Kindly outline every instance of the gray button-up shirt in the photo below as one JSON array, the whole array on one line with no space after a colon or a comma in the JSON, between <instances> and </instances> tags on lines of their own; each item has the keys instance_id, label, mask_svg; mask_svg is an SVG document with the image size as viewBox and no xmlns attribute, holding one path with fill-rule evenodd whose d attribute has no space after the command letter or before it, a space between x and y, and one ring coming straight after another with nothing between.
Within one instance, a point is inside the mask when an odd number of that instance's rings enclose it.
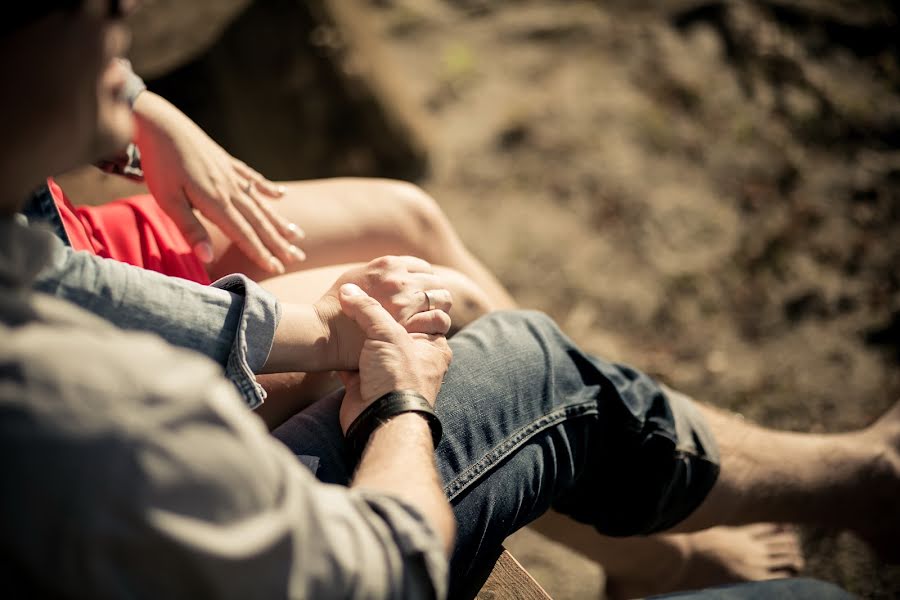
<instances>
[{"instance_id":1,"label":"gray button-up shirt","mask_svg":"<svg viewBox=\"0 0 900 600\"><path fill-rule=\"evenodd\" d=\"M319 483L247 410L216 364L193 352L172 347L157 336L125 332L67 302L31 290L34 278L54 253L51 235L0 218L0 453L2 457L0 509L0 585L6 595L19 596L167 598L414 598L445 595L446 562L438 538L415 509L390 496Z\"/></svg>"}]
</instances>

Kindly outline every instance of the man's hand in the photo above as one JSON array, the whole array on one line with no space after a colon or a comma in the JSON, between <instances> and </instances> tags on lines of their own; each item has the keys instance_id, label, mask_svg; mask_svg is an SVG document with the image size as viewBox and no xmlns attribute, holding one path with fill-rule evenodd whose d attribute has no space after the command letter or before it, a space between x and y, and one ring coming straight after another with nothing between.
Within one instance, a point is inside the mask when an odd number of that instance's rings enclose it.
<instances>
[{"instance_id":1,"label":"man's hand","mask_svg":"<svg viewBox=\"0 0 900 600\"><path fill-rule=\"evenodd\" d=\"M136 142L141 152L142 165L149 190L186 237L200 260L208 264L214 257L208 234L194 213L195 209L217 226L252 260L267 272L284 273L285 265L304 260L306 256L298 246L304 236L302 231L273 210L268 201L283 197L284 190L226 152L185 115L161 97L146 91L138 96L134 107L137 126Z\"/></svg>"},{"instance_id":2,"label":"man's hand","mask_svg":"<svg viewBox=\"0 0 900 600\"><path fill-rule=\"evenodd\" d=\"M366 337L359 359L359 372L341 374L346 387L339 414L340 424L344 433L363 410L384 394L396 390L409 390L422 394L433 406L453 355L444 336L407 332L388 311L354 284L346 284L340 287L339 296L342 309L364 333ZM430 432L427 423L418 415L400 414L378 427L370 437L351 485L355 488L372 490L396 496L418 509L441 538L448 558L454 547L456 524L437 472Z\"/></svg>"},{"instance_id":3,"label":"man's hand","mask_svg":"<svg viewBox=\"0 0 900 600\"><path fill-rule=\"evenodd\" d=\"M433 405L452 358L452 353L444 336L419 333L410 333L394 319L388 311L356 285L346 284L340 287L340 300L343 311L351 318L364 333L365 338L359 358L359 373L346 373L342 376L346 389L340 412L340 422L344 433L358 415L375 400L386 393L396 390L412 390L422 395Z\"/></svg>"},{"instance_id":4,"label":"man's hand","mask_svg":"<svg viewBox=\"0 0 900 600\"><path fill-rule=\"evenodd\" d=\"M450 327L450 318L448 314L452 305L451 293L442 287L442 283L428 262L414 257L383 257L374 260L364 266L347 271L314 306L328 334L328 364L337 365L347 369L356 369L361 348L366 337L357 324L342 308L339 290L345 283L355 284L371 297L398 323L410 333L446 335Z\"/></svg>"}]
</instances>

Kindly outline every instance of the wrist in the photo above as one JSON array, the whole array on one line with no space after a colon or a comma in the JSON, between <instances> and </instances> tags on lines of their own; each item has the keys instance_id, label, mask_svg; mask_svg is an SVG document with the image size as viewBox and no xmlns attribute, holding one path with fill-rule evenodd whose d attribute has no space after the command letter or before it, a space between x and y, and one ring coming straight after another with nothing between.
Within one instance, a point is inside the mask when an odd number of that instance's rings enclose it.
<instances>
[{"instance_id":1,"label":"wrist","mask_svg":"<svg viewBox=\"0 0 900 600\"><path fill-rule=\"evenodd\" d=\"M286 372L317 372L335 370L334 362L329 355L329 331L323 324L315 306L306 304L282 304L282 316L275 331L275 338L267 361L261 372L265 373Z\"/></svg>"},{"instance_id":2,"label":"wrist","mask_svg":"<svg viewBox=\"0 0 900 600\"><path fill-rule=\"evenodd\" d=\"M315 302L312 306L317 322L317 326L321 333L323 344L321 348L323 361L335 370L341 370L340 351L340 327L339 322L342 314L339 302L335 299L326 296ZM354 364L352 370L358 367Z\"/></svg>"},{"instance_id":3,"label":"wrist","mask_svg":"<svg viewBox=\"0 0 900 600\"><path fill-rule=\"evenodd\" d=\"M145 91L138 96L132 106L132 111L135 127L134 141L142 153L151 156L160 144L170 144L173 137L164 125L166 121L164 102L162 98L149 91Z\"/></svg>"},{"instance_id":4,"label":"wrist","mask_svg":"<svg viewBox=\"0 0 900 600\"><path fill-rule=\"evenodd\" d=\"M154 120L153 117L161 108L163 98L149 91L145 91L136 96L132 105L133 112L137 120L145 122Z\"/></svg>"},{"instance_id":5,"label":"wrist","mask_svg":"<svg viewBox=\"0 0 900 600\"><path fill-rule=\"evenodd\" d=\"M171 142L177 137L179 129L183 127L181 120L187 119L177 108L162 97L148 90L146 90L137 96L132 106L136 127L136 140L138 144L163 140Z\"/></svg>"},{"instance_id":6,"label":"wrist","mask_svg":"<svg viewBox=\"0 0 900 600\"><path fill-rule=\"evenodd\" d=\"M368 406L347 426L345 438L352 453L356 456L360 456L374 433L385 424L398 417L406 415L418 416L425 424L431 432L432 449L437 447L442 436L442 428L440 420L435 413L431 404L423 395L411 390L400 390L387 393L377 399Z\"/></svg>"}]
</instances>

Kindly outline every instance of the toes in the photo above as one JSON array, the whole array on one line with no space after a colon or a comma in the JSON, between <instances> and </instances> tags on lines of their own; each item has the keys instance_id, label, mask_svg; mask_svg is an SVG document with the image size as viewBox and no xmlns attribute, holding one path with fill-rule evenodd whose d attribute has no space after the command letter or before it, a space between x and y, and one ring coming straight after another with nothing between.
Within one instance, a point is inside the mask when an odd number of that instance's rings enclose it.
<instances>
[{"instance_id":1,"label":"toes","mask_svg":"<svg viewBox=\"0 0 900 600\"><path fill-rule=\"evenodd\" d=\"M794 548L798 550L801 548L801 541L799 529L796 526L787 524L779 524L776 531L764 537L759 540L769 548L782 549L788 547Z\"/></svg>"},{"instance_id":2,"label":"toes","mask_svg":"<svg viewBox=\"0 0 900 600\"><path fill-rule=\"evenodd\" d=\"M805 568L805 561L803 551L798 537L794 535L786 537L781 537L777 540L771 540L766 543L766 548L768 552L768 559L771 571L789 571L795 576Z\"/></svg>"},{"instance_id":3,"label":"toes","mask_svg":"<svg viewBox=\"0 0 900 600\"><path fill-rule=\"evenodd\" d=\"M799 527L793 524L787 523L778 523L777 528L779 533L790 534L795 536L799 536L800 531Z\"/></svg>"},{"instance_id":4,"label":"toes","mask_svg":"<svg viewBox=\"0 0 900 600\"><path fill-rule=\"evenodd\" d=\"M791 561L786 563L773 566L769 571L770 574L786 574L787 577L797 577L803 570L805 563L801 560L799 561Z\"/></svg>"},{"instance_id":5,"label":"toes","mask_svg":"<svg viewBox=\"0 0 900 600\"><path fill-rule=\"evenodd\" d=\"M741 529L756 539L779 537L791 537L799 539L800 530L796 525L788 523L757 523L745 526Z\"/></svg>"},{"instance_id":6,"label":"toes","mask_svg":"<svg viewBox=\"0 0 900 600\"><path fill-rule=\"evenodd\" d=\"M799 540L795 538L779 538L781 539L766 540L765 547L769 554L782 553L789 553L799 554L802 552Z\"/></svg>"},{"instance_id":7,"label":"toes","mask_svg":"<svg viewBox=\"0 0 900 600\"><path fill-rule=\"evenodd\" d=\"M780 533L785 525L778 523L756 523L742 527L746 532L754 538L759 538L768 537Z\"/></svg>"}]
</instances>

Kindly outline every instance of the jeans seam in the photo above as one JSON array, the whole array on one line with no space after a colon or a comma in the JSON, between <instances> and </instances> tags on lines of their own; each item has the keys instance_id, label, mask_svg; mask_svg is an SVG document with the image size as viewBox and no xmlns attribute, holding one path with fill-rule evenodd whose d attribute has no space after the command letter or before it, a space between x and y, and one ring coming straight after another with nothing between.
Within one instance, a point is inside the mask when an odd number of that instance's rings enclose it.
<instances>
[{"instance_id":1,"label":"jeans seam","mask_svg":"<svg viewBox=\"0 0 900 600\"><path fill-rule=\"evenodd\" d=\"M447 484L443 489L451 501L486 472L495 464L504 459L534 435L557 424L566 418L583 416L589 414L598 412L596 398L579 403L568 405L557 409L516 430Z\"/></svg>"}]
</instances>

